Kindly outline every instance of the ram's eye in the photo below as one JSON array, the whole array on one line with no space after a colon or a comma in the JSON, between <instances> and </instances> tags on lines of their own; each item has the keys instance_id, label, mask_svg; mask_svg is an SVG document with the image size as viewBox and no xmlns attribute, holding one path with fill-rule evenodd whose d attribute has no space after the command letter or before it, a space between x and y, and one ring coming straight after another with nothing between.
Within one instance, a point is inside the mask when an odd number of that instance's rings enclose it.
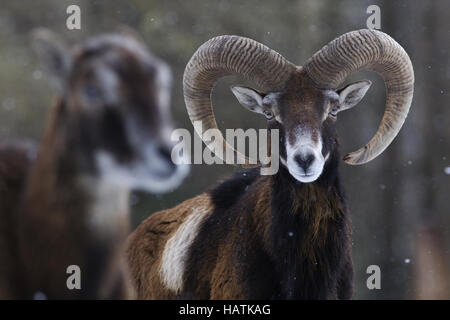
<instances>
[{"instance_id":1,"label":"ram's eye","mask_svg":"<svg viewBox=\"0 0 450 320\"><path fill-rule=\"evenodd\" d=\"M271 120L274 116L272 111L268 110L264 110L264 112L263 112L265 116L267 119L267 120Z\"/></svg>"},{"instance_id":2,"label":"ram's eye","mask_svg":"<svg viewBox=\"0 0 450 320\"><path fill-rule=\"evenodd\" d=\"M339 112L339 108L336 106L337 107L332 107L329 112L330 115L334 117L336 117L338 112Z\"/></svg>"}]
</instances>

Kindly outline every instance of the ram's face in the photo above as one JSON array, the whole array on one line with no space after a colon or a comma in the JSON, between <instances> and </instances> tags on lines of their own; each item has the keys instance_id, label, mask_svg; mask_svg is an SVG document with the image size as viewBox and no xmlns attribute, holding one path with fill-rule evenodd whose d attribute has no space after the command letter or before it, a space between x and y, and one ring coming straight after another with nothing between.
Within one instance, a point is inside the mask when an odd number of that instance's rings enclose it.
<instances>
[{"instance_id":1,"label":"ram's face","mask_svg":"<svg viewBox=\"0 0 450 320\"><path fill-rule=\"evenodd\" d=\"M279 120L282 128L280 148L284 151L280 156L281 161L288 168L289 172L296 180L306 183L314 181L321 175L326 162L336 146L337 140L335 128L336 116L336 109L339 103L339 97L337 93L331 90L321 90L299 83L286 92L280 95L277 103L279 110Z\"/></svg>"},{"instance_id":2,"label":"ram's face","mask_svg":"<svg viewBox=\"0 0 450 320\"><path fill-rule=\"evenodd\" d=\"M179 167L171 161L171 151L173 143L169 140L172 127L169 106L171 76L169 68L161 61L149 55L140 43L131 38L120 36L111 36L102 38L87 44L80 56L74 62L74 67L70 79L69 97L76 101L72 105L77 106L83 115L83 120L86 124L86 135L90 135L90 139L95 146L95 155L98 166L109 178L116 177L117 183L127 183L129 187L143 189L153 192L163 192L175 187L183 177Z\"/></svg>"},{"instance_id":3,"label":"ram's face","mask_svg":"<svg viewBox=\"0 0 450 320\"><path fill-rule=\"evenodd\" d=\"M286 166L290 174L297 180L303 183L313 182L319 178L323 171L325 165L337 146L336 121L338 112L350 108L358 103L362 98L370 85L369 81L357 82L337 91L329 89L318 89L305 77L303 73L299 72L290 81L286 89L281 92L273 92L266 94L261 94L250 88L238 87L233 87L232 90L242 105L252 111L265 115L269 122L269 127L280 129L280 162Z\"/></svg>"},{"instance_id":4,"label":"ram's face","mask_svg":"<svg viewBox=\"0 0 450 320\"><path fill-rule=\"evenodd\" d=\"M55 78L59 81L61 93L64 98L67 126L71 126L70 132L76 136L71 139L84 149L80 152L97 174L108 179L109 183L126 185L126 187L142 189L153 192L165 192L177 186L185 176L188 168L175 165L170 157L173 144L170 140L172 128L170 113L170 100L171 78L169 67L163 62L149 53L143 44L134 37L118 34L94 37L73 51L63 49L63 45L55 40L53 35L42 31L38 36L37 43Z\"/></svg>"}]
</instances>

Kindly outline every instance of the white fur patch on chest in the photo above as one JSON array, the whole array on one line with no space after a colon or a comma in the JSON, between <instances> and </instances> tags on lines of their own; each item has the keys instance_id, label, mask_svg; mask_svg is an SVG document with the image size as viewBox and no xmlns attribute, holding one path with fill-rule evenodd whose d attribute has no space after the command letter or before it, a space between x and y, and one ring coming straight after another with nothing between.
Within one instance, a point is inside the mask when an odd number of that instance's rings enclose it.
<instances>
[{"instance_id":1,"label":"white fur patch on chest","mask_svg":"<svg viewBox=\"0 0 450 320\"><path fill-rule=\"evenodd\" d=\"M169 289L178 294L183 288L183 277L185 270L186 263L188 258L189 249L198 235L199 230L202 223L211 212L211 208L207 207L203 207L199 208L193 208L191 213L182 224L171 238L166 243L163 253L159 273L163 284Z\"/></svg>"},{"instance_id":2,"label":"white fur patch on chest","mask_svg":"<svg viewBox=\"0 0 450 320\"><path fill-rule=\"evenodd\" d=\"M117 186L104 179L93 179L82 177L81 182L85 189L88 190L90 197L89 211L86 217L86 224L91 231L101 239L108 239L112 236L119 234L124 226L123 224L128 218L128 210L129 190L124 188L117 187Z\"/></svg>"}]
</instances>

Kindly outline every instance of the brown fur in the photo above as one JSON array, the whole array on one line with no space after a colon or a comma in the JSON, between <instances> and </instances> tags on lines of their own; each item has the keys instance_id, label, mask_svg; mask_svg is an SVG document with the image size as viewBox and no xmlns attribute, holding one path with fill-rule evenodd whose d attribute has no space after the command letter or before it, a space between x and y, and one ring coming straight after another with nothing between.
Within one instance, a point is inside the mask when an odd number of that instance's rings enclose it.
<instances>
[{"instance_id":1,"label":"brown fur","mask_svg":"<svg viewBox=\"0 0 450 320\"><path fill-rule=\"evenodd\" d=\"M24 150L14 153L7 149L0 165L1 170L0 177L3 185L1 206L4 219L2 225L7 232L0 232L2 242L9 247L2 262L2 282L0 289L4 298L14 299L19 298L31 298L36 291L41 291L50 298L102 297L107 298L132 297L132 291L128 283L125 264L121 259L120 249L108 253L100 280L90 278L82 272L82 278L87 277L86 281L81 281L84 286L89 280L102 282L100 292L87 292L89 285L83 290L68 290L65 286L67 277L66 268L71 264L79 265L82 271L90 259L101 259L101 257L86 256L86 246L91 242L98 242L99 249L107 249L111 244L103 243L87 232L85 224L91 200L84 190L79 187L76 172L65 172L67 180L62 181L55 170L60 165L61 157L71 158L71 151L65 142L65 132L60 126L62 106L59 102L52 115L36 160L32 164L25 155L30 151ZM128 222L124 213L122 221L117 221L120 226L113 242L119 248L126 236L128 228Z\"/></svg>"},{"instance_id":2,"label":"brown fur","mask_svg":"<svg viewBox=\"0 0 450 320\"><path fill-rule=\"evenodd\" d=\"M161 254L168 239L174 234L189 215L193 212L192 208L210 207L211 206L208 194L202 194L194 198L185 201L172 209L158 212L153 214L141 223L138 227L129 237L127 243L127 250L128 262L136 291L137 295L139 299L166 299L175 298L175 295L165 288L162 284L159 277L159 270L161 262Z\"/></svg>"},{"instance_id":3,"label":"brown fur","mask_svg":"<svg viewBox=\"0 0 450 320\"><path fill-rule=\"evenodd\" d=\"M176 295L163 286L159 275L162 253L167 241L176 231L191 212L191 208L199 209L203 206L213 213L216 209L209 193L190 199L171 209L158 212L150 216L133 232L128 241L127 254L132 276L138 289L137 294L139 299L207 298L214 299L248 299L249 295L247 278L243 282L241 262L246 260L241 256L246 252L250 253L261 244L265 252L271 252L278 249L273 247L273 219L271 211L272 190L270 177L261 177L255 181L230 210L240 212L235 218L229 211L221 213L233 219L230 227L220 224L224 231L217 237L223 237L216 243L213 239L215 235L214 230L209 230L211 242L205 242L195 259L201 261L197 266L199 270L192 270L187 263L185 274L193 274L194 287L184 288L190 291ZM328 235L337 232L335 221L344 218L347 209L342 205L339 195L316 184L309 184L300 189L296 188L289 190L292 206L287 212L279 212L279 214L292 214L300 211L313 222L307 226L306 233L302 239L309 239L298 243L296 254L314 264L318 262L324 263L321 253L331 243ZM342 261L343 272L351 273L351 258L350 245L345 250L345 257ZM327 298L348 298L348 296L340 296L341 284L336 282L336 288ZM350 236L350 226L346 223L346 229L342 230L348 240ZM335 280L340 282L339 274ZM278 271L274 269L269 272L275 273ZM332 238L331 242L340 240ZM194 246L199 245L197 241ZM252 266L257 268L262 266Z\"/></svg>"},{"instance_id":4,"label":"brown fur","mask_svg":"<svg viewBox=\"0 0 450 320\"><path fill-rule=\"evenodd\" d=\"M14 241L10 241L15 238L15 232L14 223L16 216L11 214L14 210L15 206L22 201L22 191L30 164L29 147L9 146L4 145L0 147L0 299L6 299L17 296L19 288L16 284L20 282L20 276L17 271L19 267L17 263L17 253Z\"/></svg>"}]
</instances>

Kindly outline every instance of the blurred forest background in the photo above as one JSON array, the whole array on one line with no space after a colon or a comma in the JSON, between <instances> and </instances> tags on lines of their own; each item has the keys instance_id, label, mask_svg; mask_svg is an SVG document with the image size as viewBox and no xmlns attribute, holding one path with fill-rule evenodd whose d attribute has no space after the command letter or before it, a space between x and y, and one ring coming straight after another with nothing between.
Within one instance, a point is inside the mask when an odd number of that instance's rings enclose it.
<instances>
[{"instance_id":1,"label":"blurred forest background","mask_svg":"<svg viewBox=\"0 0 450 320\"><path fill-rule=\"evenodd\" d=\"M450 35L450 1L350 1L336 1L182 0L115 0L103 1L51 0L29 1L1 0L0 6L0 141L39 140L54 94L30 47L29 34L34 27L44 26L56 31L71 44L96 34L115 31L119 24L128 24L142 35L152 52L170 63L174 74L172 110L177 127L192 129L185 110L182 93L182 75L187 62L198 46L213 36L228 34L247 36L263 43L300 65L326 43L345 32L366 27L367 7L376 3L381 9L381 29L397 40L409 54L414 66L416 78L415 93L411 110L402 131L394 142L380 157L366 165L353 167L342 164L341 169L354 227L353 248L355 271L355 299L381 299L450 298L450 105L450 67L449 63ZM368 78L375 82L360 106L340 116L338 128L343 153L361 146L374 134L382 117L385 96L383 82L376 74L360 73L349 80ZM137 192L131 198L133 228L152 212L172 206L207 189L237 169L231 166L217 165L194 165L189 176L179 189L160 197ZM221 82L214 92L217 119L221 128L239 128L264 127L266 121L240 107L228 89L230 84L242 83L242 79L230 78ZM81 8L81 30L66 30L66 7L77 3ZM381 290L368 290L366 268L374 264L381 267Z\"/></svg>"}]
</instances>

